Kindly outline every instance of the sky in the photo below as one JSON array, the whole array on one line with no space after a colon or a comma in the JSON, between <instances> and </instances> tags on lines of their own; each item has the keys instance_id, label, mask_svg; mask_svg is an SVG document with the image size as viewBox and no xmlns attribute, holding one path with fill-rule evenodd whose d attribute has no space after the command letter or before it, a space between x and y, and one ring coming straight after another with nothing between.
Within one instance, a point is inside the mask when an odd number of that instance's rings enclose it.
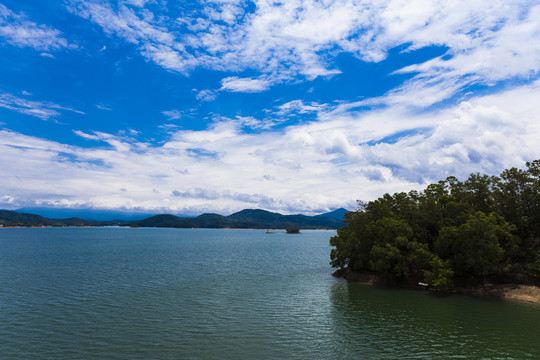
<instances>
[{"instance_id":1,"label":"sky","mask_svg":"<svg viewBox=\"0 0 540 360\"><path fill-rule=\"evenodd\" d=\"M536 1L463 0L447 1L391 0L382 1L322 0L253 1L233 0L174 1L170 0L0 0L0 209L32 208L83 209L191 215L212 212L226 215L245 208L257 208L284 213L318 214L339 208L356 209L358 200L369 201L388 193L423 189L429 184L453 175L463 180L471 173L499 174L504 168L524 167L525 162L540 158L540 3Z\"/></svg>"}]
</instances>

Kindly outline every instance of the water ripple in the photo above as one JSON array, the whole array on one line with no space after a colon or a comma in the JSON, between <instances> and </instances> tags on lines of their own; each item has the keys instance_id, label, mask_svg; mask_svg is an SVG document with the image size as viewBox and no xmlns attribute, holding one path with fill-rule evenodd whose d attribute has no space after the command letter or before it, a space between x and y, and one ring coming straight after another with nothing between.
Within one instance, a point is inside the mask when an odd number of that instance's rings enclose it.
<instances>
[{"instance_id":1,"label":"water ripple","mask_svg":"<svg viewBox=\"0 0 540 360\"><path fill-rule=\"evenodd\" d=\"M540 320L540 307L523 304L482 300L460 296L440 297L421 292L380 288L337 281L330 276L328 240L332 232L306 231L296 237L284 234L266 235L263 231L245 230L110 229L3 229L0 233L0 357L12 359L60 358L65 359L291 359L447 359L495 358L540 359L540 342L536 331Z\"/></svg>"}]
</instances>

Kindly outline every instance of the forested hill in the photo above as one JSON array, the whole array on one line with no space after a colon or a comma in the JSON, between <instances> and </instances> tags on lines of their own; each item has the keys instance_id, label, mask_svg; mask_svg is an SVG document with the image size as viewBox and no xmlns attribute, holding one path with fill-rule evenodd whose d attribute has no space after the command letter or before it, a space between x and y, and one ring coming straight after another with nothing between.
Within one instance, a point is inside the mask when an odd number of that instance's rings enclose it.
<instances>
[{"instance_id":1,"label":"forested hill","mask_svg":"<svg viewBox=\"0 0 540 360\"><path fill-rule=\"evenodd\" d=\"M296 215L284 215L263 210L250 209L246 209L228 216L224 216L216 214L203 214L195 218L183 218L170 215L157 215L146 219L133 222L132 224L136 226L147 227L166 227L187 228L191 227L204 228L287 228L317 229L320 228L336 229L343 225L342 220L337 218L331 214L330 216L320 215L316 216Z\"/></svg>"},{"instance_id":2,"label":"forested hill","mask_svg":"<svg viewBox=\"0 0 540 360\"><path fill-rule=\"evenodd\" d=\"M346 209L339 209L331 213L314 216L298 215L284 215L263 210L246 209L228 216L224 216L217 214L203 214L194 218L185 218L167 214L157 215L139 221L91 221L78 218L60 219L49 219L36 214L19 213L14 211L0 210L0 225L7 226L103 226L116 225L138 227L159 227L182 228L288 228L315 229L336 229L343 225L342 219L337 215L347 213Z\"/></svg>"},{"instance_id":3,"label":"forested hill","mask_svg":"<svg viewBox=\"0 0 540 360\"><path fill-rule=\"evenodd\" d=\"M53 219L44 217L39 215L6 210L0 210L0 225L5 226L97 226L120 225L127 224L123 221L98 221L86 220L76 217L61 219Z\"/></svg>"},{"instance_id":4,"label":"forested hill","mask_svg":"<svg viewBox=\"0 0 540 360\"><path fill-rule=\"evenodd\" d=\"M472 174L465 182L452 177L430 185L422 192L386 194L379 199L366 203L360 203L360 209L346 215L346 226L338 230L338 234L330 240L332 266L348 271L365 272L404 282L413 280L422 281L437 289L450 290L457 280L475 279L505 282L540 283L540 159L526 164L526 170L512 168L504 171L498 176Z\"/></svg>"}]
</instances>

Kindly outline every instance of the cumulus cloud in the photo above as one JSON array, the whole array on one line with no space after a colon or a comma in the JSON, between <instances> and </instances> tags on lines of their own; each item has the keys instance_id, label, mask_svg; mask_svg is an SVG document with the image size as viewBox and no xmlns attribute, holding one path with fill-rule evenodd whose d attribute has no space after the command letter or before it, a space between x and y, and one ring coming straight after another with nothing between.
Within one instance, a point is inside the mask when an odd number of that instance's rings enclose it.
<instances>
[{"instance_id":1,"label":"cumulus cloud","mask_svg":"<svg viewBox=\"0 0 540 360\"><path fill-rule=\"evenodd\" d=\"M2 206L13 208L33 201L34 205L77 206L196 213L210 210L226 214L244 208L263 208L276 211L312 213L343 206L353 208L356 199L369 200L388 192L422 189L429 183L453 174L464 179L471 171L496 174L506 167L519 166L540 156L540 104L536 100L540 95L540 81L529 85L473 99L450 108L436 110L418 115L397 107L353 114L338 106L326 109L319 122L289 126L281 132L245 133L237 121L218 121L205 131L177 130L164 144L156 145L140 142L134 138L97 132L88 133L77 131L78 136L110 145L84 148L32 137L10 131L0 131L0 161L4 174L0 179Z\"/></svg>"},{"instance_id":2,"label":"cumulus cloud","mask_svg":"<svg viewBox=\"0 0 540 360\"><path fill-rule=\"evenodd\" d=\"M23 14L13 12L5 6L0 3L0 37L4 38L6 42L12 45L20 47L30 47L39 51L43 51L42 56L55 57L51 54L46 52L66 48L75 48L75 44L70 44L62 35L61 31L42 24L38 24L30 20Z\"/></svg>"}]
</instances>

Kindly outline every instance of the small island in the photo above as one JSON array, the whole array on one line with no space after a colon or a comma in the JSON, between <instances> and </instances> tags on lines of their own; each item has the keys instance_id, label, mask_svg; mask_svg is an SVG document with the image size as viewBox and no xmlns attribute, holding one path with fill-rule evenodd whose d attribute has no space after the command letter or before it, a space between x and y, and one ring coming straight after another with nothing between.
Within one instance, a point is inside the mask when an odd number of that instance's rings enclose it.
<instances>
[{"instance_id":1,"label":"small island","mask_svg":"<svg viewBox=\"0 0 540 360\"><path fill-rule=\"evenodd\" d=\"M338 269L334 275L354 280L402 286L427 288L438 291L488 295L540 302L540 172L540 159L526 164L526 170L514 168L505 170L498 176L472 174L463 182L452 176L429 186L422 192L415 191L387 194L376 200L359 204L359 209L345 214L346 226L338 230L336 235L330 239L331 251L331 265Z\"/></svg>"}]
</instances>

